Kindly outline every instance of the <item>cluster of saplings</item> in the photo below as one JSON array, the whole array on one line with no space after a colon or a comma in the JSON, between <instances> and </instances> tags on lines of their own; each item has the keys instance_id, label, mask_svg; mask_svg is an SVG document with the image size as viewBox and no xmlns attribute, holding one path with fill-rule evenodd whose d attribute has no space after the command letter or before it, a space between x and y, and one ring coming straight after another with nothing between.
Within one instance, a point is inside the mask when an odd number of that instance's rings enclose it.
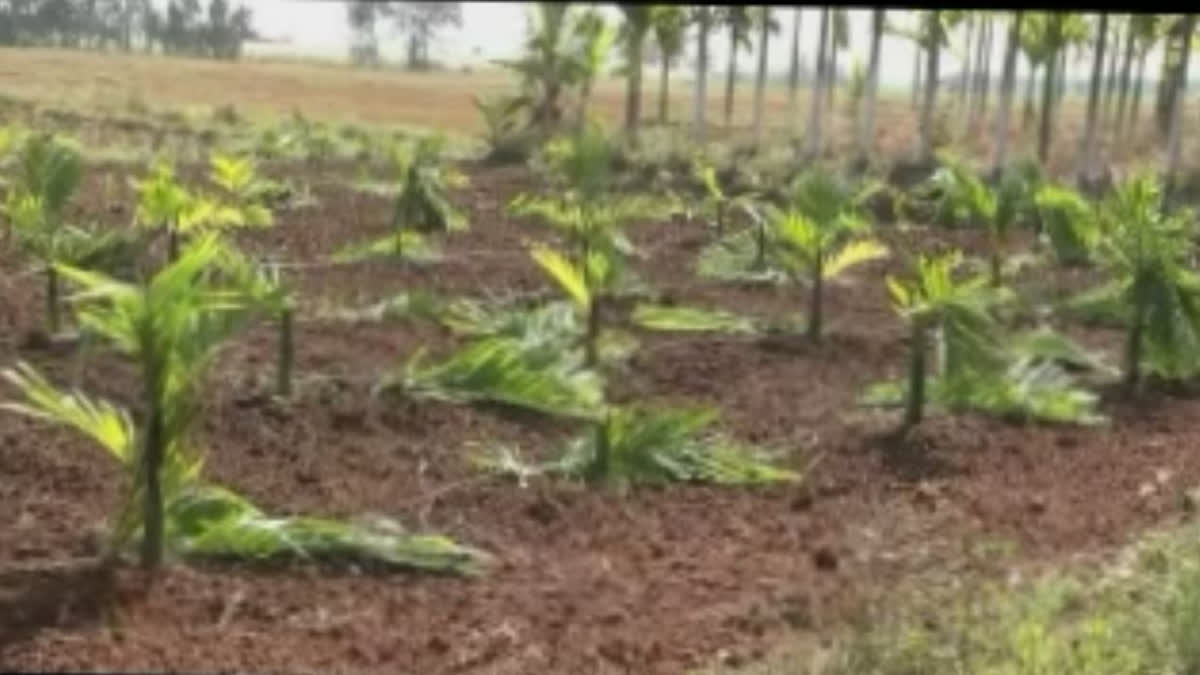
<instances>
[{"instance_id":1,"label":"cluster of saplings","mask_svg":"<svg viewBox=\"0 0 1200 675\"><path fill-rule=\"evenodd\" d=\"M534 243L528 253L559 293L505 303L411 295L385 303L374 314L431 317L470 339L458 353L429 365L420 352L379 383L376 393L515 406L575 422L581 432L548 461L527 463L518 448L492 448L476 457L482 467L526 478L542 473L617 486L690 480L739 485L799 481L804 472L782 468L766 452L711 429L717 415L712 410L614 403L607 383L638 347L633 327L651 331L735 333L751 337L792 332L818 343L826 332L825 289L858 266L892 254L875 236L865 204L881 187L815 166L786 178L764 179L761 190L728 195L712 168L698 164L691 183L714 237L695 263L700 278L795 287L800 317L748 317L725 311L662 303L631 263L643 255L626 235L627 226L678 211L678 200L618 189L618 145L600 129L586 125L543 146L533 160L546 192L519 195L509 207L514 215L551 227L553 243ZM128 473L129 492L110 522L109 559L139 548L143 564L155 568L167 553L185 557L324 557L365 559L396 566L464 572L479 570L488 556L442 537L407 534L394 522L351 523L308 517L272 518L235 493L204 480L195 425L207 367L217 350L261 317L274 317L280 330L275 394L284 401L292 395L293 320L299 301L275 265L239 252L226 235L237 228L272 226L273 216L250 158L214 155L207 186L185 186L164 161L137 182L136 228L109 230L67 223L65 214L82 176L81 155L71 143L48 135L11 130L4 135L6 227L45 272L48 334L62 340L65 304L79 340L102 340L129 357L139 376L142 396L134 413L77 392L63 393L23 362L5 373L27 400L8 409L74 427L107 449ZM1127 331L1122 378L1132 390L1148 376L1179 381L1200 371L1200 280L1189 270L1194 222L1189 212L1165 208L1156 178L1138 174L1095 202L1028 170L1010 172L991 185L951 159L910 197L930 203L941 221L987 229L992 252L982 261L957 253L913 259L911 277L886 281L898 314L911 329L907 376L871 387L863 404L901 406L903 429L919 423L929 406L1060 423L1100 423L1096 396L1083 385L1118 373L1050 326L1078 316L1121 326ZM394 229L386 236L332 253L336 264L381 257L402 264L436 264L441 255L431 235L466 230L468 221L451 203L450 188L459 178L443 164L440 140L428 138L393 152ZM1006 284L1024 265L1090 265L1106 278L1095 290L1064 300L1017 296ZM1041 234L1036 250L1015 256L1010 239L1023 226Z\"/></svg>"},{"instance_id":2,"label":"cluster of saplings","mask_svg":"<svg viewBox=\"0 0 1200 675\"><path fill-rule=\"evenodd\" d=\"M24 395L25 402L5 404L5 409L76 429L108 451L128 476L125 496L108 523L104 559L113 562L136 549L145 568L157 569L165 557L263 559L287 557L353 560L398 567L461 572L477 571L487 556L440 536L409 533L389 519L357 524L315 517L272 517L232 491L204 479L201 447L196 432L206 374L218 350L261 317L275 317L280 330L276 393L283 400L291 395L295 292L282 280L279 265L255 260L237 249L227 235L234 229L273 225L265 187L251 159L217 154L212 157L208 186L195 188L181 182L168 162L159 161L134 186L138 197L134 228L106 230L67 222L68 207L82 180L83 162L76 144L49 134L8 128L2 135L5 187L3 210L8 235L39 264L46 281L46 323L51 340L101 341L130 359L141 386L134 412L77 391L63 392L23 361L3 373ZM432 223L430 212L447 213L438 166L419 151L397 166L404 187L397 201L397 216ZM405 250L397 240L373 249L399 253ZM68 306L75 333L65 333L64 305Z\"/></svg>"}]
</instances>

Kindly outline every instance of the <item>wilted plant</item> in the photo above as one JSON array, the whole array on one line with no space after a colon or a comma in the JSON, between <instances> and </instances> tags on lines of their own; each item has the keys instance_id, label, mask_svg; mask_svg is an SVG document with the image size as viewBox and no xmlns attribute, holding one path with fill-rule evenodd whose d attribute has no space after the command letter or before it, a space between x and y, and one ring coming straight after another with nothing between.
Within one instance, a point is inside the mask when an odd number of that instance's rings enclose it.
<instances>
[{"instance_id":1,"label":"wilted plant","mask_svg":"<svg viewBox=\"0 0 1200 675\"><path fill-rule=\"evenodd\" d=\"M1102 237L1096 210L1089 201L1072 188L1058 185L1044 185L1038 190L1035 199L1042 230L1059 262L1066 264L1083 264L1090 261Z\"/></svg>"},{"instance_id":2,"label":"wilted plant","mask_svg":"<svg viewBox=\"0 0 1200 675\"><path fill-rule=\"evenodd\" d=\"M641 483L702 482L723 485L749 485L799 481L803 474L775 467L762 450L744 445L722 434L707 432L718 417L713 411L699 408L661 409L627 407L615 409L594 427L595 432L579 435L569 442L556 460L542 464L526 464L515 449L501 447L477 458L478 463L490 469L519 476L523 479L540 474L551 474L625 486Z\"/></svg>"},{"instance_id":3,"label":"wilted plant","mask_svg":"<svg viewBox=\"0 0 1200 675\"><path fill-rule=\"evenodd\" d=\"M392 171L400 188L395 198L392 219L393 232L379 240L348 246L333 257L338 261L349 262L378 257L394 257L420 261L436 259L438 255L426 238L427 233L461 231L469 227L466 218L450 201L447 194L448 188L462 183L465 178L444 168L441 155L445 140L439 136L428 136L421 139L411 151L397 145L392 151Z\"/></svg>"}]
</instances>

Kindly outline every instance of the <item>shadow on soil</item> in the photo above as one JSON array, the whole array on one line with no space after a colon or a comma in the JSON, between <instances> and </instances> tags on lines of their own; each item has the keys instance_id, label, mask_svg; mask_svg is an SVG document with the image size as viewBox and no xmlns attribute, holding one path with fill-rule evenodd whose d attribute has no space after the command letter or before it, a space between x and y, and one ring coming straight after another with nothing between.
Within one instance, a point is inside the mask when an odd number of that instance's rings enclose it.
<instances>
[{"instance_id":1,"label":"shadow on soil","mask_svg":"<svg viewBox=\"0 0 1200 675\"><path fill-rule=\"evenodd\" d=\"M952 462L941 456L936 445L918 428L907 430L892 429L869 435L865 440L865 450L879 452L882 459L882 466L900 480L913 483L934 479L951 477L961 473L961 469Z\"/></svg>"},{"instance_id":2,"label":"shadow on soil","mask_svg":"<svg viewBox=\"0 0 1200 675\"><path fill-rule=\"evenodd\" d=\"M0 570L0 651L9 645L30 639L42 630L47 628L72 629L88 625L102 620L116 603L118 595L114 573L111 567L102 566L99 561L90 559L66 564L60 563L22 569Z\"/></svg>"}]
</instances>

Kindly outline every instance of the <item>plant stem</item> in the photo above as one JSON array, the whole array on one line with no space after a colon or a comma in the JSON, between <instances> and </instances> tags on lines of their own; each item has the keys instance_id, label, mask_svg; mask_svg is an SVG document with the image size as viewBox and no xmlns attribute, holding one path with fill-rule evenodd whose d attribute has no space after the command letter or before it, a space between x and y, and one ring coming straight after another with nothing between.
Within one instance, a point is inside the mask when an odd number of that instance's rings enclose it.
<instances>
[{"instance_id":1,"label":"plant stem","mask_svg":"<svg viewBox=\"0 0 1200 675\"><path fill-rule=\"evenodd\" d=\"M598 337L600 326L600 309L601 299L600 295L594 295L589 304L587 314L585 341L585 365L589 368L595 367L598 362Z\"/></svg>"},{"instance_id":2,"label":"plant stem","mask_svg":"<svg viewBox=\"0 0 1200 675\"><path fill-rule=\"evenodd\" d=\"M46 268L46 305L48 326L50 335L54 335L58 333L60 326L58 279L57 271L52 264L48 264Z\"/></svg>"},{"instance_id":3,"label":"plant stem","mask_svg":"<svg viewBox=\"0 0 1200 675\"><path fill-rule=\"evenodd\" d=\"M755 268L760 270L765 267L766 245L766 227L765 222L761 218L757 224L757 251L755 261Z\"/></svg>"},{"instance_id":4,"label":"plant stem","mask_svg":"<svg viewBox=\"0 0 1200 675\"><path fill-rule=\"evenodd\" d=\"M992 286L997 288L1001 286L1002 277L1001 270L1001 242L999 237L993 233L991 240L990 271L990 281Z\"/></svg>"},{"instance_id":5,"label":"plant stem","mask_svg":"<svg viewBox=\"0 0 1200 675\"><path fill-rule=\"evenodd\" d=\"M278 359L277 370L277 381L276 385L277 395L283 398L291 397L292 389L292 374L294 354L293 327L293 311L290 306L286 306L280 311L279 320Z\"/></svg>"},{"instance_id":6,"label":"plant stem","mask_svg":"<svg viewBox=\"0 0 1200 675\"><path fill-rule=\"evenodd\" d=\"M607 412L604 419L597 423L594 429L595 439L595 455L589 471L589 477L595 482L606 480L609 476L611 469L611 442L609 431L610 416Z\"/></svg>"},{"instance_id":7,"label":"plant stem","mask_svg":"<svg viewBox=\"0 0 1200 675\"><path fill-rule=\"evenodd\" d=\"M910 428L920 423L922 419L925 396L926 372L926 346L925 342L926 328L924 318L914 318L912 325L909 378L907 394L907 400L904 424L906 428Z\"/></svg>"},{"instance_id":8,"label":"plant stem","mask_svg":"<svg viewBox=\"0 0 1200 675\"><path fill-rule=\"evenodd\" d=\"M168 238L168 264L174 263L178 259L179 251L178 232L174 225L169 224L167 228Z\"/></svg>"},{"instance_id":9,"label":"plant stem","mask_svg":"<svg viewBox=\"0 0 1200 675\"><path fill-rule=\"evenodd\" d=\"M1144 328L1145 312L1140 297L1135 296L1134 317L1127 338L1125 354L1125 386L1127 393L1133 393L1140 379L1140 364L1142 349L1142 336ZM1135 281L1135 292L1140 284Z\"/></svg>"},{"instance_id":10,"label":"plant stem","mask_svg":"<svg viewBox=\"0 0 1200 675\"><path fill-rule=\"evenodd\" d=\"M164 457L164 414L157 401L151 401L143 454L145 489L143 499L143 536L141 550L141 563L144 568L150 570L158 568L162 561L164 544L164 508L161 481L161 469Z\"/></svg>"},{"instance_id":11,"label":"plant stem","mask_svg":"<svg viewBox=\"0 0 1200 675\"><path fill-rule=\"evenodd\" d=\"M823 317L822 290L823 282L823 263L822 252L818 251L815 259L810 300L810 316L807 328L807 337L813 341L819 341L821 336Z\"/></svg>"}]
</instances>

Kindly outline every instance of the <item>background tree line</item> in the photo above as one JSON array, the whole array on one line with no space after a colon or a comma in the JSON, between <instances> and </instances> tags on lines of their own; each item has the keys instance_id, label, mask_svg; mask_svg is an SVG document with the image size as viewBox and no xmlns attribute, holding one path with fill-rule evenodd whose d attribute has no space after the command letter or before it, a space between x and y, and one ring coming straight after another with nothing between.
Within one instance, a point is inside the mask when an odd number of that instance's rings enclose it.
<instances>
[{"instance_id":1,"label":"background tree line","mask_svg":"<svg viewBox=\"0 0 1200 675\"><path fill-rule=\"evenodd\" d=\"M428 51L437 31L447 27L462 27L462 3L448 2L389 2L366 0L352 0L347 3L347 19L351 34L350 57L352 62L359 65L376 66L380 65L379 42L379 31L389 24L393 34L405 35L406 47L406 64L409 69L425 69L433 65Z\"/></svg>"},{"instance_id":2,"label":"background tree line","mask_svg":"<svg viewBox=\"0 0 1200 675\"><path fill-rule=\"evenodd\" d=\"M234 59L240 56L244 42L257 37L252 25L252 11L245 5L232 6L230 0L211 0L205 5L199 0L171 0L161 7L149 0L0 0L0 46L47 46L73 48L136 50L227 59Z\"/></svg>"}]
</instances>

